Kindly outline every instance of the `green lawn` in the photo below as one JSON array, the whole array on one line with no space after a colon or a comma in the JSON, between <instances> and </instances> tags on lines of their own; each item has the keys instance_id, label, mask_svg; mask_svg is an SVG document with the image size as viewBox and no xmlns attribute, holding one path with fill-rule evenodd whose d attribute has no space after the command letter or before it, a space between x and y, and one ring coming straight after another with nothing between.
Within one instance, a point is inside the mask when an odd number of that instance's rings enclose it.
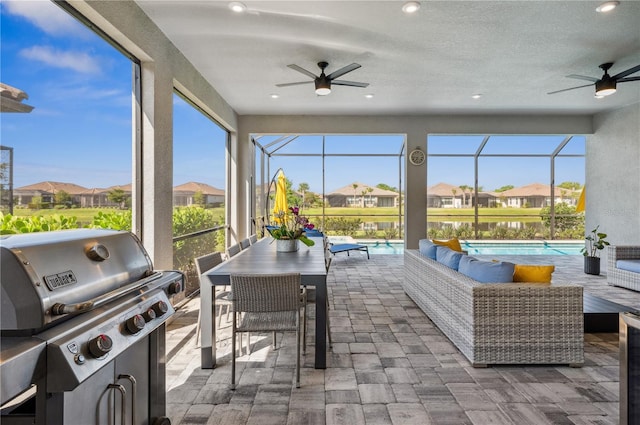
<instances>
[{"instance_id":1,"label":"green lawn","mask_svg":"<svg viewBox=\"0 0 640 425\"><path fill-rule=\"evenodd\" d=\"M540 208L480 208L479 213L483 222L517 221L526 222L540 222ZM333 208L325 208L325 214L329 216L352 216L368 222L395 221L398 216L398 209L393 207L375 208L346 208L337 207ZM85 224L90 223L95 215L100 211L107 211L116 212L121 210L110 208L106 209L94 208L75 208L71 209L45 209L41 210L21 209L14 210L14 216L48 216L56 214L64 216L75 216L80 223ZM452 221L473 222L475 209L471 208L458 209L428 208L427 217L430 222ZM314 218L322 215L322 208L304 208L303 214L310 217L312 222ZM224 207L212 209L220 214L224 214Z\"/></svg>"},{"instance_id":2,"label":"green lawn","mask_svg":"<svg viewBox=\"0 0 640 425\"><path fill-rule=\"evenodd\" d=\"M78 222L84 225L92 222L94 216L101 211L108 211L112 212L121 211L113 208L106 208L102 209L98 208L74 208L70 209L41 209L37 210L27 209L14 209L14 216L30 217L31 216L43 216L45 217L54 215L58 215L68 217L76 217Z\"/></svg>"}]
</instances>

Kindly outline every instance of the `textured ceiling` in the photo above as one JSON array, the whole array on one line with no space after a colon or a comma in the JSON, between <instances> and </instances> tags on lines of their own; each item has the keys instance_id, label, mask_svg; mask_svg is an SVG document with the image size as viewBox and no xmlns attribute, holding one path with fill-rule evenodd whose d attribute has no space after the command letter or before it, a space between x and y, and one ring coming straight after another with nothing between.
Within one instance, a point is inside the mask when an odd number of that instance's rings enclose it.
<instances>
[{"instance_id":1,"label":"textured ceiling","mask_svg":"<svg viewBox=\"0 0 640 425\"><path fill-rule=\"evenodd\" d=\"M365 115L527 113L595 113L640 102L640 81L618 84L618 93L603 99L595 99L593 86L551 95L546 92L587 84L587 81L567 78L570 73L601 78L600 63L615 62L610 75L640 64L640 1L622 1L618 8L607 14L595 13L598 1L423 1L420 10L411 16L401 12L402 1L244 1L249 10L240 14L231 11L224 1L136 0L140 7L239 114L330 114ZM354 62L361 64L361 68L345 75L342 79L369 83L369 88L334 86L329 96L315 96L313 84L279 87L275 84L302 81L310 78L286 66L296 64L316 74L318 61L329 61L328 73ZM481 99L473 100L471 95L482 93ZM270 98L275 93L281 96L277 99Z\"/></svg>"}]
</instances>

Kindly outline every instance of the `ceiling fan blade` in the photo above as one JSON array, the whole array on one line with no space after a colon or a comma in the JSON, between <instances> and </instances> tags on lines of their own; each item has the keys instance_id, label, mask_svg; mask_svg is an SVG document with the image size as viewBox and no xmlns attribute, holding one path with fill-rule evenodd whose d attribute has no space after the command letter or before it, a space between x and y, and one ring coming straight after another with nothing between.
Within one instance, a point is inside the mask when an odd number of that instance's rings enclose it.
<instances>
[{"instance_id":1,"label":"ceiling fan blade","mask_svg":"<svg viewBox=\"0 0 640 425\"><path fill-rule=\"evenodd\" d=\"M276 84L276 87L285 87L297 85L308 84L315 82L313 81L306 81L302 82L298 82L286 83Z\"/></svg>"},{"instance_id":2,"label":"ceiling fan blade","mask_svg":"<svg viewBox=\"0 0 640 425\"><path fill-rule=\"evenodd\" d=\"M299 66L294 64L289 64L291 65L286 65L290 68L306 75L314 79L318 77L317 76L311 72Z\"/></svg>"},{"instance_id":3,"label":"ceiling fan blade","mask_svg":"<svg viewBox=\"0 0 640 425\"><path fill-rule=\"evenodd\" d=\"M596 78L587 76L578 75L576 74L566 75L567 78L580 79L595 82L596 82L600 79Z\"/></svg>"},{"instance_id":4,"label":"ceiling fan blade","mask_svg":"<svg viewBox=\"0 0 640 425\"><path fill-rule=\"evenodd\" d=\"M351 63L353 64L348 65L333 72L326 77L331 80L338 78L343 75L361 67L362 66L356 63Z\"/></svg>"},{"instance_id":5,"label":"ceiling fan blade","mask_svg":"<svg viewBox=\"0 0 640 425\"><path fill-rule=\"evenodd\" d=\"M640 71L640 64L636 66L621 72L613 76L612 78L619 81L622 78Z\"/></svg>"},{"instance_id":6,"label":"ceiling fan blade","mask_svg":"<svg viewBox=\"0 0 640 425\"><path fill-rule=\"evenodd\" d=\"M585 87L593 86L593 84L589 84L585 85L570 88L554 91L546 93L548 94L554 94L558 93L572 90Z\"/></svg>"},{"instance_id":7,"label":"ceiling fan blade","mask_svg":"<svg viewBox=\"0 0 640 425\"><path fill-rule=\"evenodd\" d=\"M368 87L369 83L354 82L350 81L340 80L332 80L331 83L337 85L349 86L360 87L364 88Z\"/></svg>"},{"instance_id":8,"label":"ceiling fan blade","mask_svg":"<svg viewBox=\"0 0 640 425\"><path fill-rule=\"evenodd\" d=\"M640 76L636 76L638 77L629 77L621 79L619 79L615 82L619 83L624 82L636 81L640 81Z\"/></svg>"}]
</instances>

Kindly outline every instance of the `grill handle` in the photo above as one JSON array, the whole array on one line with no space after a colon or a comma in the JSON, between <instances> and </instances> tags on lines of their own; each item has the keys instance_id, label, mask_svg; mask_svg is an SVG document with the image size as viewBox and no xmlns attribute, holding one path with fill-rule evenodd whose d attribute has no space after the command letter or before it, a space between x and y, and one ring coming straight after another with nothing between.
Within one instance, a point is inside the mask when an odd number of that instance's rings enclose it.
<instances>
[{"instance_id":1,"label":"grill handle","mask_svg":"<svg viewBox=\"0 0 640 425\"><path fill-rule=\"evenodd\" d=\"M126 391L124 387L122 385L113 383L108 385L108 389L113 389L119 391L121 396L121 424L125 424L126 409L125 402Z\"/></svg>"},{"instance_id":2,"label":"grill handle","mask_svg":"<svg viewBox=\"0 0 640 425\"><path fill-rule=\"evenodd\" d=\"M83 302L72 304L55 303L51 309L51 315L60 315L72 313L79 313L88 311L98 307L112 300L134 291L161 277L164 274L161 272L155 272L147 277L129 284L110 292L101 295Z\"/></svg>"},{"instance_id":3,"label":"grill handle","mask_svg":"<svg viewBox=\"0 0 640 425\"><path fill-rule=\"evenodd\" d=\"M132 405L131 409L132 411L131 416L132 414L132 419L131 423L132 425L136 423L136 415L137 393L137 381L133 375L123 374L118 375L118 380L123 379L127 379L130 381L132 389Z\"/></svg>"}]
</instances>

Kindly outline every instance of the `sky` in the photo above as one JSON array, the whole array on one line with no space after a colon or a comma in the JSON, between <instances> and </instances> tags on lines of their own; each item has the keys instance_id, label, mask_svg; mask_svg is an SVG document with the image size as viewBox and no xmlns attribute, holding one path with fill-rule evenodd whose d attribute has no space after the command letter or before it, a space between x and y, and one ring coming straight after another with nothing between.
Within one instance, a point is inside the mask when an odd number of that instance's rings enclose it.
<instances>
[{"instance_id":1,"label":"sky","mask_svg":"<svg viewBox=\"0 0 640 425\"><path fill-rule=\"evenodd\" d=\"M129 184L132 179L131 61L117 50L50 1L4 1L0 2L1 36L0 81L25 91L30 97L23 102L35 107L31 113L3 113L0 117L1 145L14 148L14 188L45 181L74 183L89 188ZM224 189L225 168L224 163L226 132L176 95L174 99L174 186L194 180ZM396 188L403 183L398 178L402 173L397 157L372 157L332 156L326 158L324 191L328 192L358 182L372 186L383 183ZM484 157L479 160L479 184L487 191L506 185L519 186L536 182L549 183L550 163L548 158L528 157L524 158ZM336 154L399 154L404 139L402 135L326 136L326 152ZM427 185L444 182L456 185L474 185L474 158L428 157ZM322 161L316 157L290 157L272 156L271 175L281 166L296 188L302 182L309 184L311 191L322 192ZM493 137L484 152L519 154L523 152L548 155L564 136L543 138ZM483 136L452 137L448 136L430 136L429 154L473 154ZM561 158L556 161L556 184L566 181L584 182L584 158ZM302 136L276 153L321 153L322 136ZM570 144L563 152L584 154L584 137Z\"/></svg>"}]
</instances>

